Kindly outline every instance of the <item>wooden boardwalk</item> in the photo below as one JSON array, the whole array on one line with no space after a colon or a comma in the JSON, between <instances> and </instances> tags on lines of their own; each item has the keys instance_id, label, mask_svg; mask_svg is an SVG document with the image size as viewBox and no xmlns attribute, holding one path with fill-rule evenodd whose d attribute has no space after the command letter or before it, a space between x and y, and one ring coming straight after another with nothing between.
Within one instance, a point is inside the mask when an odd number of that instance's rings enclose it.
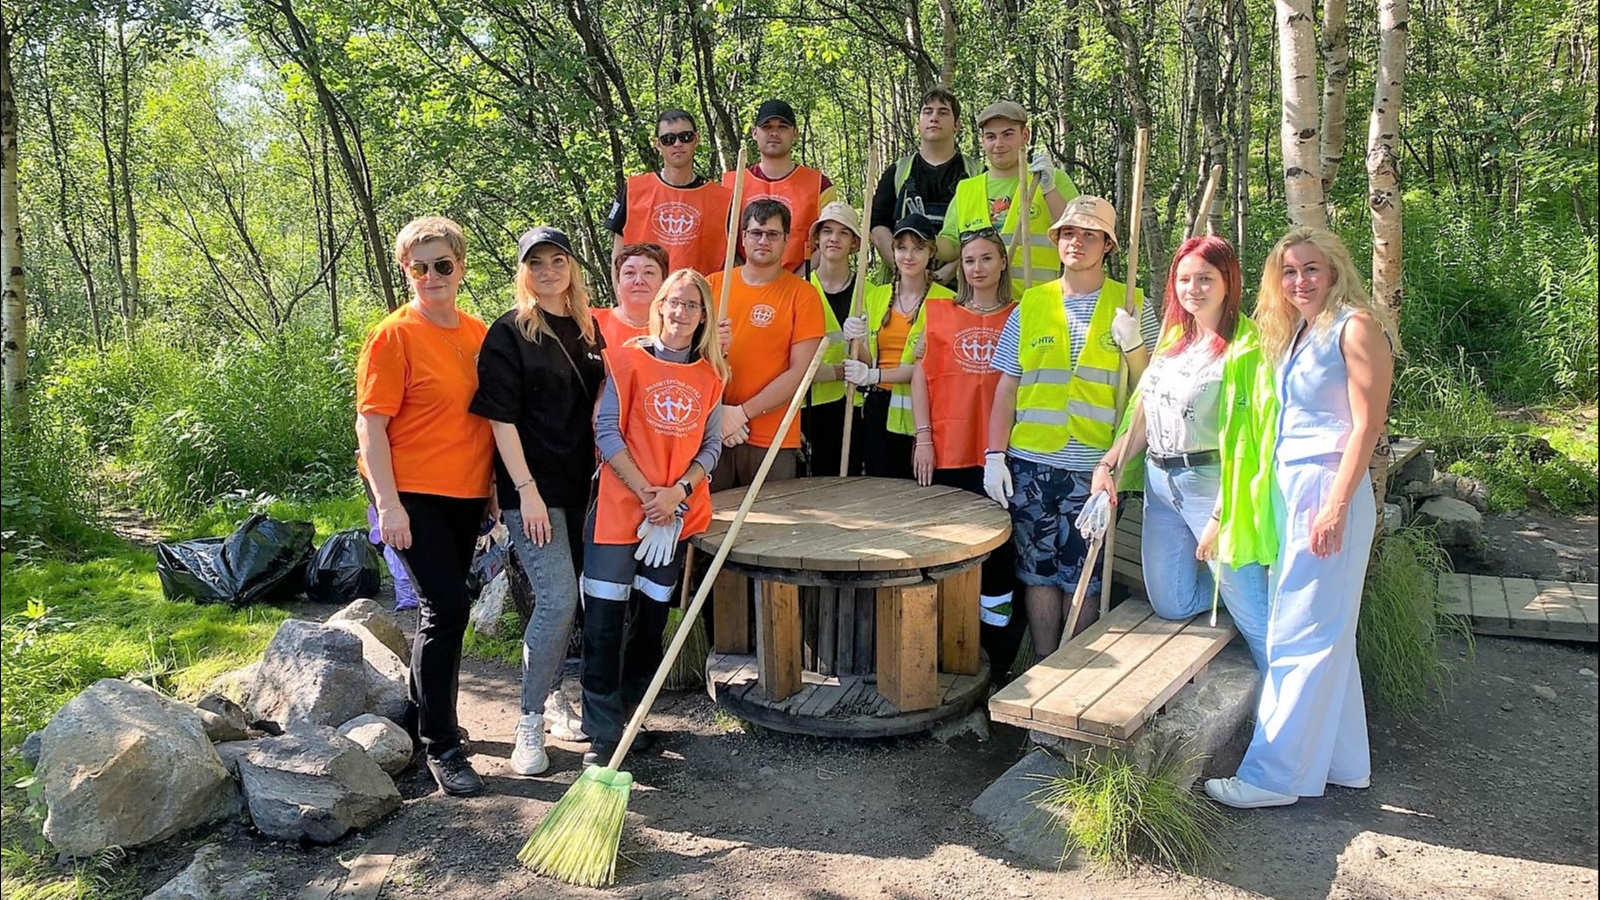
<instances>
[{"instance_id":1,"label":"wooden boardwalk","mask_svg":"<svg viewBox=\"0 0 1600 900\"><path fill-rule=\"evenodd\" d=\"M1441 576L1439 586L1444 613L1466 618L1473 633L1483 635L1510 636L1593 643L1600 642L1600 604L1596 584L1448 573Z\"/></svg>"}]
</instances>

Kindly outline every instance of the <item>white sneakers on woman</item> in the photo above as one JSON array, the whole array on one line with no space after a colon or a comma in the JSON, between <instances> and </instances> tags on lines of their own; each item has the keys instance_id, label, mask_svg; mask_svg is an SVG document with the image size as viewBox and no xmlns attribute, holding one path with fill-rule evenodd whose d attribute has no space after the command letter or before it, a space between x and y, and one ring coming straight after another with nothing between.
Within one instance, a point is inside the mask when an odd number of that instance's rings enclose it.
<instances>
[{"instance_id":1,"label":"white sneakers on woman","mask_svg":"<svg viewBox=\"0 0 1600 900\"><path fill-rule=\"evenodd\" d=\"M1244 809L1285 806L1297 803L1299 796L1277 793L1248 783L1236 777L1219 779L1208 779L1204 785L1205 793L1216 801L1230 807Z\"/></svg>"},{"instance_id":2,"label":"white sneakers on woman","mask_svg":"<svg viewBox=\"0 0 1600 900\"><path fill-rule=\"evenodd\" d=\"M551 692L544 705L544 724L553 739L565 742L585 742L590 739L583 731L582 719L561 690L557 689Z\"/></svg>"},{"instance_id":3,"label":"white sneakers on woman","mask_svg":"<svg viewBox=\"0 0 1600 900\"><path fill-rule=\"evenodd\" d=\"M549 759L544 747L544 717L536 713L530 713L520 716L516 727L514 747L510 759L510 767L515 774L523 776L533 776L545 772L549 766Z\"/></svg>"}]
</instances>

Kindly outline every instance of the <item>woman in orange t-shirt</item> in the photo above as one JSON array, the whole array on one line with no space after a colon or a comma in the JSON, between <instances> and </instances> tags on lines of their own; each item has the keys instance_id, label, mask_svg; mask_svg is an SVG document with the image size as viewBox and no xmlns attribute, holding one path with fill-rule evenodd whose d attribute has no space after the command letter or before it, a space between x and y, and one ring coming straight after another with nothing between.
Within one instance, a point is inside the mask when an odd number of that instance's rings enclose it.
<instances>
[{"instance_id":1,"label":"woman in orange t-shirt","mask_svg":"<svg viewBox=\"0 0 1600 900\"><path fill-rule=\"evenodd\" d=\"M635 243L625 245L619 249L613 263L613 281L616 293L616 304L611 307L595 308L592 313L608 347L619 347L632 338L647 335L649 327L648 317L651 302L660 288L667 273L668 253L657 243Z\"/></svg>"},{"instance_id":2,"label":"woman in orange t-shirt","mask_svg":"<svg viewBox=\"0 0 1600 900\"><path fill-rule=\"evenodd\" d=\"M446 794L462 796L480 793L485 785L466 759L457 725L455 689L470 603L464 584L478 532L489 504L493 443L488 422L468 411L478 383L476 359L487 330L482 321L456 308L456 296L464 274L465 239L459 225L441 216L414 219L395 237L395 262L409 275L413 299L381 321L367 338L356 371L358 460L375 504L382 541L403 556L422 596L417 633L412 646L410 688L416 735L427 751L428 767Z\"/></svg>"}]
</instances>

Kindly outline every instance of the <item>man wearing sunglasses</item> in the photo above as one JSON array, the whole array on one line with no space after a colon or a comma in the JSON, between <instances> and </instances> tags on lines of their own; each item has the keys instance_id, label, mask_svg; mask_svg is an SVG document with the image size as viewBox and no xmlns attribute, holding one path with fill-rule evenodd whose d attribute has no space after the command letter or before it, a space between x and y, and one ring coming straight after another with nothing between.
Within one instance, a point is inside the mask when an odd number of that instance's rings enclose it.
<instances>
[{"instance_id":1,"label":"man wearing sunglasses","mask_svg":"<svg viewBox=\"0 0 1600 900\"><path fill-rule=\"evenodd\" d=\"M789 211L791 239L787 241L782 260L783 267L798 274L814 250L807 237L822 208L836 199L836 189L828 177L816 169L799 164L793 158L793 148L798 136L796 117L792 106L783 100L771 99L759 105L751 133L761 158L747 169L743 198L746 208L752 201L771 198L779 202ZM731 190L736 180L737 172L726 172L723 177L723 185ZM746 242L740 239L741 256L748 259Z\"/></svg>"},{"instance_id":2,"label":"man wearing sunglasses","mask_svg":"<svg viewBox=\"0 0 1600 900\"><path fill-rule=\"evenodd\" d=\"M731 189L696 174L693 161L700 141L694 117L682 109L668 109L659 115L656 126L656 144L664 164L658 172L636 175L627 180L608 214L606 226L615 236L611 258L614 266L623 246L652 242L666 249L670 263L667 272L686 267L707 275L720 270L725 258L726 228L731 206Z\"/></svg>"}]
</instances>

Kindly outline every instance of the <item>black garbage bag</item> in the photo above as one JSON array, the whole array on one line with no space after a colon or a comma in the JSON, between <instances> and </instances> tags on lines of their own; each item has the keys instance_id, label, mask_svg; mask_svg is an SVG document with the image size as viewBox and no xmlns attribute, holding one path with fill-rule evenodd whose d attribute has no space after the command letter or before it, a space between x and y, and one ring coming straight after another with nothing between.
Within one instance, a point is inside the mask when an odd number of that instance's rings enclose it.
<instances>
[{"instance_id":1,"label":"black garbage bag","mask_svg":"<svg viewBox=\"0 0 1600 900\"><path fill-rule=\"evenodd\" d=\"M292 600L302 587L306 562L312 556L314 528L310 522L281 522L256 513L247 519L229 537L156 544L157 572L167 600L187 599L202 603L223 603L239 606L268 601Z\"/></svg>"},{"instance_id":2,"label":"black garbage bag","mask_svg":"<svg viewBox=\"0 0 1600 900\"><path fill-rule=\"evenodd\" d=\"M347 604L357 599L377 597L381 587L381 558L369 539L366 528L354 528L334 534L316 552L305 567L305 594L312 602Z\"/></svg>"}]
</instances>

